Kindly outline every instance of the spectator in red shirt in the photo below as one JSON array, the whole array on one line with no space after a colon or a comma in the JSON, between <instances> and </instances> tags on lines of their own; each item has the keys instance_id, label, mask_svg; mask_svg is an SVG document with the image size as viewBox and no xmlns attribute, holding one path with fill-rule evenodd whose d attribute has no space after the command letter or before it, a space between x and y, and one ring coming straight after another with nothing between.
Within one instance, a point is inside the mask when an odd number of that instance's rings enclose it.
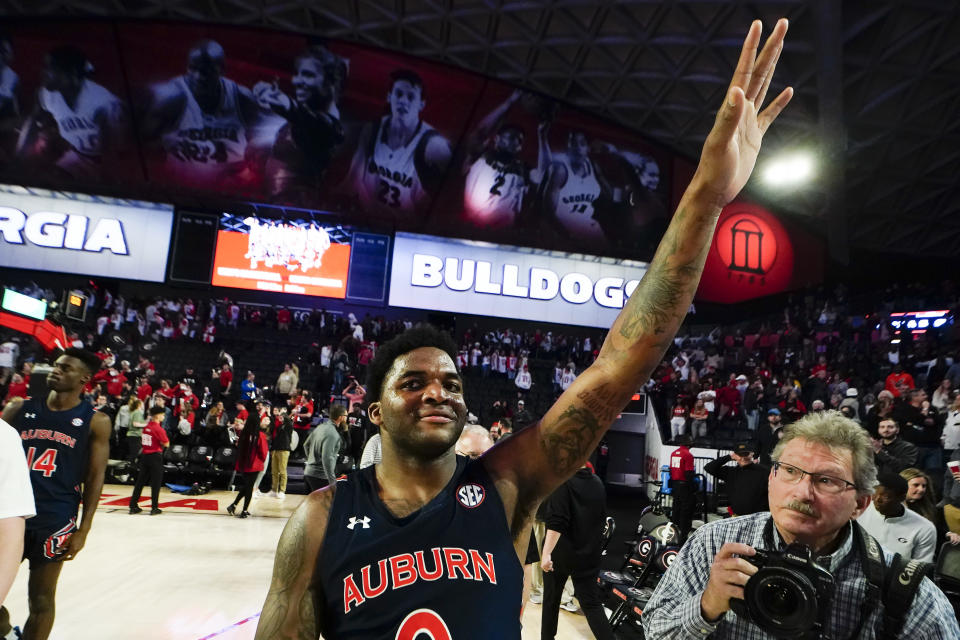
<instances>
[{"instance_id":1,"label":"spectator in red shirt","mask_svg":"<svg viewBox=\"0 0 960 640\"><path fill-rule=\"evenodd\" d=\"M13 374L8 388L8 392L3 402L5 404L14 398L18 397L27 398L28 385L20 374Z\"/></svg>"},{"instance_id":2,"label":"spectator in red shirt","mask_svg":"<svg viewBox=\"0 0 960 640\"><path fill-rule=\"evenodd\" d=\"M740 415L741 396L737 387L737 383L736 379L731 379L728 384L717 391L716 398L718 407L717 412L718 419L722 420L726 418L736 418Z\"/></svg>"},{"instance_id":3,"label":"spectator in red shirt","mask_svg":"<svg viewBox=\"0 0 960 640\"><path fill-rule=\"evenodd\" d=\"M246 406L241 401L236 404L237 411L237 415L235 416L235 420L239 420L245 423L249 415L249 411Z\"/></svg>"},{"instance_id":4,"label":"spectator in red shirt","mask_svg":"<svg viewBox=\"0 0 960 640\"><path fill-rule=\"evenodd\" d=\"M695 472L694 459L687 445L691 444L692 440L689 435L683 434L676 439L678 446L670 455L670 487L673 500L673 521L679 531L680 540L684 541L691 527L694 508L693 484Z\"/></svg>"},{"instance_id":5,"label":"spectator in red shirt","mask_svg":"<svg viewBox=\"0 0 960 640\"><path fill-rule=\"evenodd\" d=\"M142 402L146 402L147 398L149 398L153 391L153 390L146 378L139 378L139 384L136 389L136 395Z\"/></svg>"},{"instance_id":6,"label":"spectator in red shirt","mask_svg":"<svg viewBox=\"0 0 960 640\"><path fill-rule=\"evenodd\" d=\"M296 428L301 430L310 428L311 420L314 413L315 404L311 397L310 391L302 390L296 402L294 411L296 419Z\"/></svg>"},{"instance_id":7,"label":"spectator in red shirt","mask_svg":"<svg viewBox=\"0 0 960 640\"><path fill-rule=\"evenodd\" d=\"M892 373L888 375L885 381L885 389L891 392L895 398L901 396L906 391L915 388L914 380L910 374L904 372L901 364L894 365Z\"/></svg>"},{"instance_id":8,"label":"spectator in red shirt","mask_svg":"<svg viewBox=\"0 0 960 640\"><path fill-rule=\"evenodd\" d=\"M285 307L281 307L277 312L277 329L280 331L289 332L292 315L289 309Z\"/></svg>"},{"instance_id":9,"label":"spectator in red shirt","mask_svg":"<svg viewBox=\"0 0 960 640\"><path fill-rule=\"evenodd\" d=\"M229 396L232 388L233 375L228 364L223 364L219 376L220 389L219 392L221 398Z\"/></svg>"},{"instance_id":10,"label":"spectator in red shirt","mask_svg":"<svg viewBox=\"0 0 960 640\"><path fill-rule=\"evenodd\" d=\"M174 406L173 400L174 400L176 394L176 390L171 387L169 380L163 379L161 382L160 388L157 392L166 398L168 405Z\"/></svg>"},{"instance_id":11,"label":"spectator in red shirt","mask_svg":"<svg viewBox=\"0 0 960 640\"><path fill-rule=\"evenodd\" d=\"M112 398L118 398L122 396L124 384L127 382L126 376L120 371L114 368L108 369L108 375L106 380L107 384L107 394Z\"/></svg>"},{"instance_id":12,"label":"spectator in red shirt","mask_svg":"<svg viewBox=\"0 0 960 640\"><path fill-rule=\"evenodd\" d=\"M255 413L245 420L243 429L239 438L237 459L235 469L242 474L242 485L234 500L227 508L228 513L234 515L238 503L242 497L244 501L242 510L238 517L245 518L250 515L248 510L257 476L264 468L264 462L267 458L268 448L267 438L264 432L269 422L262 424L259 417Z\"/></svg>"},{"instance_id":13,"label":"spectator in red shirt","mask_svg":"<svg viewBox=\"0 0 960 640\"><path fill-rule=\"evenodd\" d=\"M142 450L140 458L140 467L129 505L129 514L137 514L143 511L138 505L143 486L149 480L151 488L151 515L157 515L162 513L158 505L160 488L163 474L162 453L163 449L169 446L169 440L162 426L165 413L164 407L155 406L149 410L149 421L143 429L141 440Z\"/></svg>"}]
</instances>

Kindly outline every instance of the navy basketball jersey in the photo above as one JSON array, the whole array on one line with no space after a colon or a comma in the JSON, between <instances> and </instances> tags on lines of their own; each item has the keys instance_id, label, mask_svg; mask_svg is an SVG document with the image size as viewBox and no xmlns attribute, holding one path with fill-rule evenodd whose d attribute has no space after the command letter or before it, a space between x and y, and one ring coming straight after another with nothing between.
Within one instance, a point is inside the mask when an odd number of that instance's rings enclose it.
<instances>
[{"instance_id":1,"label":"navy basketball jersey","mask_svg":"<svg viewBox=\"0 0 960 640\"><path fill-rule=\"evenodd\" d=\"M323 596L321 629L324 639L375 638L382 640L464 640L474 638L519 639L523 572L512 541L501 498L481 463L458 457L456 471L447 486L429 504L403 519L392 516L378 496L374 465L359 471L338 482L318 567Z\"/></svg>"},{"instance_id":2,"label":"navy basketball jersey","mask_svg":"<svg viewBox=\"0 0 960 640\"><path fill-rule=\"evenodd\" d=\"M25 401L19 414L13 418L13 425L20 435L28 464L37 512L36 516L27 520L26 525L28 529L40 528L65 522L76 515L81 499L81 485L85 478L88 461L88 444L90 429L90 421L94 413L93 404L83 399L78 406L66 411L53 411L48 408L45 398L33 398Z\"/></svg>"}]
</instances>

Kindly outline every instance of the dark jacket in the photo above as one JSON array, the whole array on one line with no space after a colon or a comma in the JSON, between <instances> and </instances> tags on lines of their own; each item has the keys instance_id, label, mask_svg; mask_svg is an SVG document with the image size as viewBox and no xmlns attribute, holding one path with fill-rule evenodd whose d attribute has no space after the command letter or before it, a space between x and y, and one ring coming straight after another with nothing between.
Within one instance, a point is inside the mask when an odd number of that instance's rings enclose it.
<instances>
[{"instance_id":1,"label":"dark jacket","mask_svg":"<svg viewBox=\"0 0 960 640\"><path fill-rule=\"evenodd\" d=\"M731 508L735 515L745 515L769 510L768 501L768 482L770 469L766 466L756 463L744 467L738 466L724 466L733 459L729 454L705 464L704 470L722 480L726 483L726 490Z\"/></svg>"},{"instance_id":2,"label":"dark jacket","mask_svg":"<svg viewBox=\"0 0 960 640\"><path fill-rule=\"evenodd\" d=\"M768 421L762 423L757 427L756 452L757 456L761 463L768 465L771 463L771 453L779 441L780 435L784 427L782 423L777 430L772 430Z\"/></svg>"},{"instance_id":3,"label":"dark jacket","mask_svg":"<svg viewBox=\"0 0 960 640\"><path fill-rule=\"evenodd\" d=\"M588 469L581 469L550 495L544 502L544 519L547 529L558 531L561 535L553 554L557 560L569 565L573 573L591 571L595 572L599 568L601 555L601 539L605 524L606 510L606 494L602 481Z\"/></svg>"},{"instance_id":4,"label":"dark jacket","mask_svg":"<svg viewBox=\"0 0 960 640\"><path fill-rule=\"evenodd\" d=\"M897 473L916 464L918 456L918 450L916 446L906 441L902 437L897 437L894 441L889 444L883 444L882 448L879 452L875 454L875 459L878 475L888 472Z\"/></svg>"},{"instance_id":5,"label":"dark jacket","mask_svg":"<svg viewBox=\"0 0 960 640\"><path fill-rule=\"evenodd\" d=\"M292 448L291 443L293 427L293 422L289 416L283 416L280 425L274 424L270 446L270 451L290 451Z\"/></svg>"},{"instance_id":6,"label":"dark jacket","mask_svg":"<svg viewBox=\"0 0 960 640\"><path fill-rule=\"evenodd\" d=\"M935 410L931 409L925 413L919 408L905 402L894 409L893 415L900 428L900 437L905 440L921 447L941 447L940 438L942 428L942 424Z\"/></svg>"}]
</instances>

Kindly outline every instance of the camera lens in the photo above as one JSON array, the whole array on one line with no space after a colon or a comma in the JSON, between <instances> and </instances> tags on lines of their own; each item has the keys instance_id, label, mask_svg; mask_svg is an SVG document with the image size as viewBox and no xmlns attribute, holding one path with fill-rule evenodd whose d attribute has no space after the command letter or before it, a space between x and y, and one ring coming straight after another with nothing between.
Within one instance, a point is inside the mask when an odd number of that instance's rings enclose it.
<instances>
[{"instance_id":1,"label":"camera lens","mask_svg":"<svg viewBox=\"0 0 960 640\"><path fill-rule=\"evenodd\" d=\"M767 611L770 616L780 618L785 618L797 611L799 603L795 586L777 579L766 583L758 595L759 604Z\"/></svg>"},{"instance_id":2,"label":"camera lens","mask_svg":"<svg viewBox=\"0 0 960 640\"><path fill-rule=\"evenodd\" d=\"M813 627L818 621L817 592L811 581L800 572L784 567L768 567L760 569L748 582L745 588L745 599L750 616L758 626L775 637L782 638L796 637Z\"/></svg>"}]
</instances>

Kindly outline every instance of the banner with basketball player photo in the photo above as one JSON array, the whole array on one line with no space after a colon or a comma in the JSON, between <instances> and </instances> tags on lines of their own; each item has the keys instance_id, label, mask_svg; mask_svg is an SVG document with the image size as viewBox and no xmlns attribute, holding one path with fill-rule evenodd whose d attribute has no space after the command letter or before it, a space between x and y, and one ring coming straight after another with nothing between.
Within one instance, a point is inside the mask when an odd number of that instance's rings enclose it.
<instances>
[{"instance_id":1,"label":"banner with basketball player photo","mask_svg":"<svg viewBox=\"0 0 960 640\"><path fill-rule=\"evenodd\" d=\"M271 219L225 213L221 215L214 257L212 284L218 286L342 299L346 297L348 272L350 263L350 232L336 225L322 224L307 214L299 218Z\"/></svg>"},{"instance_id":2,"label":"banner with basketball player photo","mask_svg":"<svg viewBox=\"0 0 960 640\"><path fill-rule=\"evenodd\" d=\"M444 180L452 151L485 84L473 75L400 54L337 41L321 41L300 35L241 28L172 24L135 23L118 26L148 173L153 180L191 190L211 191L282 205L337 212L352 220L381 222L392 227L421 225L437 189Z\"/></svg>"},{"instance_id":3,"label":"banner with basketball player photo","mask_svg":"<svg viewBox=\"0 0 960 640\"><path fill-rule=\"evenodd\" d=\"M672 210L674 155L631 131L579 110L465 70L368 46L264 29L149 21L58 22L33 20L9 23L10 37L0 41L0 164L25 175L17 182L57 186L81 179L90 191L107 184L116 195L167 200L219 210L233 201L265 203L336 214L342 222L381 231L401 230L649 260Z\"/></svg>"},{"instance_id":4,"label":"banner with basketball player photo","mask_svg":"<svg viewBox=\"0 0 960 640\"><path fill-rule=\"evenodd\" d=\"M104 21L38 22L8 20L0 34L0 172L7 181L56 188L89 188L90 184L142 185L144 176L139 162L129 115L127 92L113 25Z\"/></svg>"},{"instance_id":5,"label":"banner with basketball player photo","mask_svg":"<svg viewBox=\"0 0 960 640\"><path fill-rule=\"evenodd\" d=\"M651 253L667 223L670 155L633 133L572 108L461 69L363 45L248 28L154 23L120 23L118 32L148 174L154 183L333 213L351 224L391 230L417 231L603 254L637 256Z\"/></svg>"},{"instance_id":6,"label":"banner with basketball player photo","mask_svg":"<svg viewBox=\"0 0 960 640\"><path fill-rule=\"evenodd\" d=\"M671 155L635 134L539 95L490 80L478 102L431 220L430 229L449 235L580 252L650 259L669 221Z\"/></svg>"}]
</instances>

